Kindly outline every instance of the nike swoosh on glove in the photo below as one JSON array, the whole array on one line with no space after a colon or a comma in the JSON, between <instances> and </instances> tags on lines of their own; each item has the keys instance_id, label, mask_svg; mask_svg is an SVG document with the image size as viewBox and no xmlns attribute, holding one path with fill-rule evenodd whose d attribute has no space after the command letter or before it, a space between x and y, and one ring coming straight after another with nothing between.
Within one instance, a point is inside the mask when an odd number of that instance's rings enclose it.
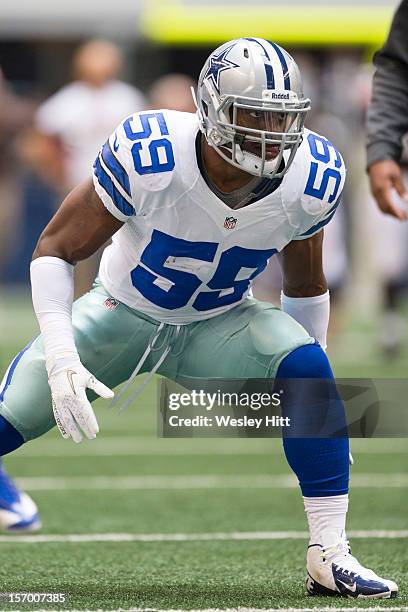
<instances>
[{"instance_id":1,"label":"nike swoosh on glove","mask_svg":"<svg viewBox=\"0 0 408 612\"><path fill-rule=\"evenodd\" d=\"M83 365L79 363L50 376L49 383L51 390L53 411L56 423L61 433L64 438L72 438L74 442L78 443L82 441L81 429L88 439L94 439L99 431L99 427L94 412L86 394L86 389L90 389L103 398L109 399L114 397L114 392L93 376Z\"/></svg>"}]
</instances>

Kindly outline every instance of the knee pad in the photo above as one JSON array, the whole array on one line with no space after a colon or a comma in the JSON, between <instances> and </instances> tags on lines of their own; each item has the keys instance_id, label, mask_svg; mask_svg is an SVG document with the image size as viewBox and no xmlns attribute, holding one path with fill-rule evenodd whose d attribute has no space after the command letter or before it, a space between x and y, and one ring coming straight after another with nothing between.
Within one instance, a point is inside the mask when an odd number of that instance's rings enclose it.
<instances>
[{"instance_id":1,"label":"knee pad","mask_svg":"<svg viewBox=\"0 0 408 612\"><path fill-rule=\"evenodd\" d=\"M277 384L284 389L282 405L282 415L291 418L291 427L283 433L285 437L310 438L348 438L344 405L338 393L333 373L328 358L318 343L302 346L289 353L280 363L276 376Z\"/></svg>"},{"instance_id":2,"label":"knee pad","mask_svg":"<svg viewBox=\"0 0 408 612\"><path fill-rule=\"evenodd\" d=\"M289 353L281 362L278 369L277 378L310 378L333 379L334 377L327 355L317 342L301 346Z\"/></svg>"}]
</instances>

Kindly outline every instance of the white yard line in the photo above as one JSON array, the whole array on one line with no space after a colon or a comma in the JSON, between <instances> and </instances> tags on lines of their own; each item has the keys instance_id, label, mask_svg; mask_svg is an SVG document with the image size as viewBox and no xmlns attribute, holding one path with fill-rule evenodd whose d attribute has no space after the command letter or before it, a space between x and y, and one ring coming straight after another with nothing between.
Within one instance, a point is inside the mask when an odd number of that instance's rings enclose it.
<instances>
[{"instance_id":1,"label":"white yard line","mask_svg":"<svg viewBox=\"0 0 408 612\"><path fill-rule=\"evenodd\" d=\"M303 540L309 538L309 533L305 531L273 531L269 532L230 532L196 533L145 534L123 533L68 534L44 535L46 534L6 535L0 536L0 543L12 542L17 543L79 543L102 542L177 542L214 541L287 540ZM401 530L397 531L387 530L351 530L346 533L350 538L359 539L363 538L376 539L382 538L389 539L403 539L408 538L408 530Z\"/></svg>"},{"instance_id":2,"label":"white yard line","mask_svg":"<svg viewBox=\"0 0 408 612\"><path fill-rule=\"evenodd\" d=\"M283 455L281 440L249 440L213 439L175 440L133 436L118 436L104 437L103 433L94 441L86 441L80 445L75 445L70 441L55 438L36 440L25 445L13 455L13 459L29 457L60 457L71 456L75 457L143 455L149 456L160 455L195 455L199 456L216 455ZM351 440L351 451L356 454L408 454L408 439L383 439L361 440Z\"/></svg>"},{"instance_id":3,"label":"white yard line","mask_svg":"<svg viewBox=\"0 0 408 612\"><path fill-rule=\"evenodd\" d=\"M163 490L206 489L289 489L298 488L298 483L294 475L276 475L263 474L245 475L209 475L164 475L116 476L47 476L23 477L17 479L19 486L26 490L32 491L83 490ZM400 473L381 474L375 473L358 473L351 476L351 486L355 488L404 488L408 486L408 474Z\"/></svg>"}]
</instances>

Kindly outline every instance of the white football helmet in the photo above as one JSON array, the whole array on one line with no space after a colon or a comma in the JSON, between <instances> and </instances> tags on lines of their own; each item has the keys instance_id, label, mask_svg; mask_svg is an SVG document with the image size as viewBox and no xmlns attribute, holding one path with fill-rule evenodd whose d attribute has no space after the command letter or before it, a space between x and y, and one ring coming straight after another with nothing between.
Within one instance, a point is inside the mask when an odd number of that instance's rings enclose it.
<instances>
[{"instance_id":1,"label":"white football helmet","mask_svg":"<svg viewBox=\"0 0 408 612\"><path fill-rule=\"evenodd\" d=\"M282 177L288 170L302 139L305 117L310 107L310 100L304 97L301 77L297 64L287 52L275 43L259 38L240 38L221 45L210 55L201 72L198 83L196 98L200 127L210 145L215 148L221 157L230 163L253 175L271 178Z\"/></svg>"}]
</instances>

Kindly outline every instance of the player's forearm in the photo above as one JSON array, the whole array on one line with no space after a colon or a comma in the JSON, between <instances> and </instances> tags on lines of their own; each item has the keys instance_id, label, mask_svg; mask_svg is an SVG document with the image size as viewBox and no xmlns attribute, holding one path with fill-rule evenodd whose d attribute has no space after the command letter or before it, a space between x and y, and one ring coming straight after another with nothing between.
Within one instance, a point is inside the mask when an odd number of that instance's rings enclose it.
<instances>
[{"instance_id":1,"label":"player's forearm","mask_svg":"<svg viewBox=\"0 0 408 612\"><path fill-rule=\"evenodd\" d=\"M285 277L283 281L283 293L287 296L293 298L310 298L324 294L327 292L328 288L327 282L323 272L317 276L314 270L311 270L309 279L302 278L302 279L291 278L290 282ZM306 274L307 271L300 270L300 272Z\"/></svg>"},{"instance_id":2,"label":"player's forearm","mask_svg":"<svg viewBox=\"0 0 408 612\"><path fill-rule=\"evenodd\" d=\"M373 89L372 100L367 113L367 167L377 161L388 159L399 161L402 149L402 137L408 130L408 117L406 110L408 103L408 83L406 76L408 66L404 69L392 59L385 57L378 61L377 68L373 81Z\"/></svg>"},{"instance_id":3,"label":"player's forearm","mask_svg":"<svg viewBox=\"0 0 408 612\"><path fill-rule=\"evenodd\" d=\"M49 375L56 373L60 369L68 367L79 362L79 356L75 345L72 321L72 308L74 289L73 266L60 258L47 256L43 256L34 260L31 265L31 279L33 304L41 330L46 360L47 371Z\"/></svg>"},{"instance_id":4,"label":"player's forearm","mask_svg":"<svg viewBox=\"0 0 408 612\"><path fill-rule=\"evenodd\" d=\"M330 300L329 291L322 294L309 297L289 297L282 291L281 298L282 309L290 315L302 325L311 336L317 340L324 350L327 346L327 331L329 322L330 310Z\"/></svg>"},{"instance_id":5,"label":"player's forearm","mask_svg":"<svg viewBox=\"0 0 408 612\"><path fill-rule=\"evenodd\" d=\"M290 315L302 325L311 336L315 338L324 349L326 348L330 308L329 293L322 263L323 230L304 240L292 241L283 251L280 258L281 260L283 276L282 309Z\"/></svg>"},{"instance_id":6,"label":"player's forearm","mask_svg":"<svg viewBox=\"0 0 408 612\"><path fill-rule=\"evenodd\" d=\"M375 55L374 62L376 69L373 81L373 88L372 101L368 109L367 120L367 161L369 166L376 161L387 159L399 160L401 153L401 138L408 130L408 117L406 111L408 103L408 82L407 78L408 62L408 43L407 39L408 17L408 2L404 1L400 5L394 17L389 36L383 48Z\"/></svg>"}]
</instances>

